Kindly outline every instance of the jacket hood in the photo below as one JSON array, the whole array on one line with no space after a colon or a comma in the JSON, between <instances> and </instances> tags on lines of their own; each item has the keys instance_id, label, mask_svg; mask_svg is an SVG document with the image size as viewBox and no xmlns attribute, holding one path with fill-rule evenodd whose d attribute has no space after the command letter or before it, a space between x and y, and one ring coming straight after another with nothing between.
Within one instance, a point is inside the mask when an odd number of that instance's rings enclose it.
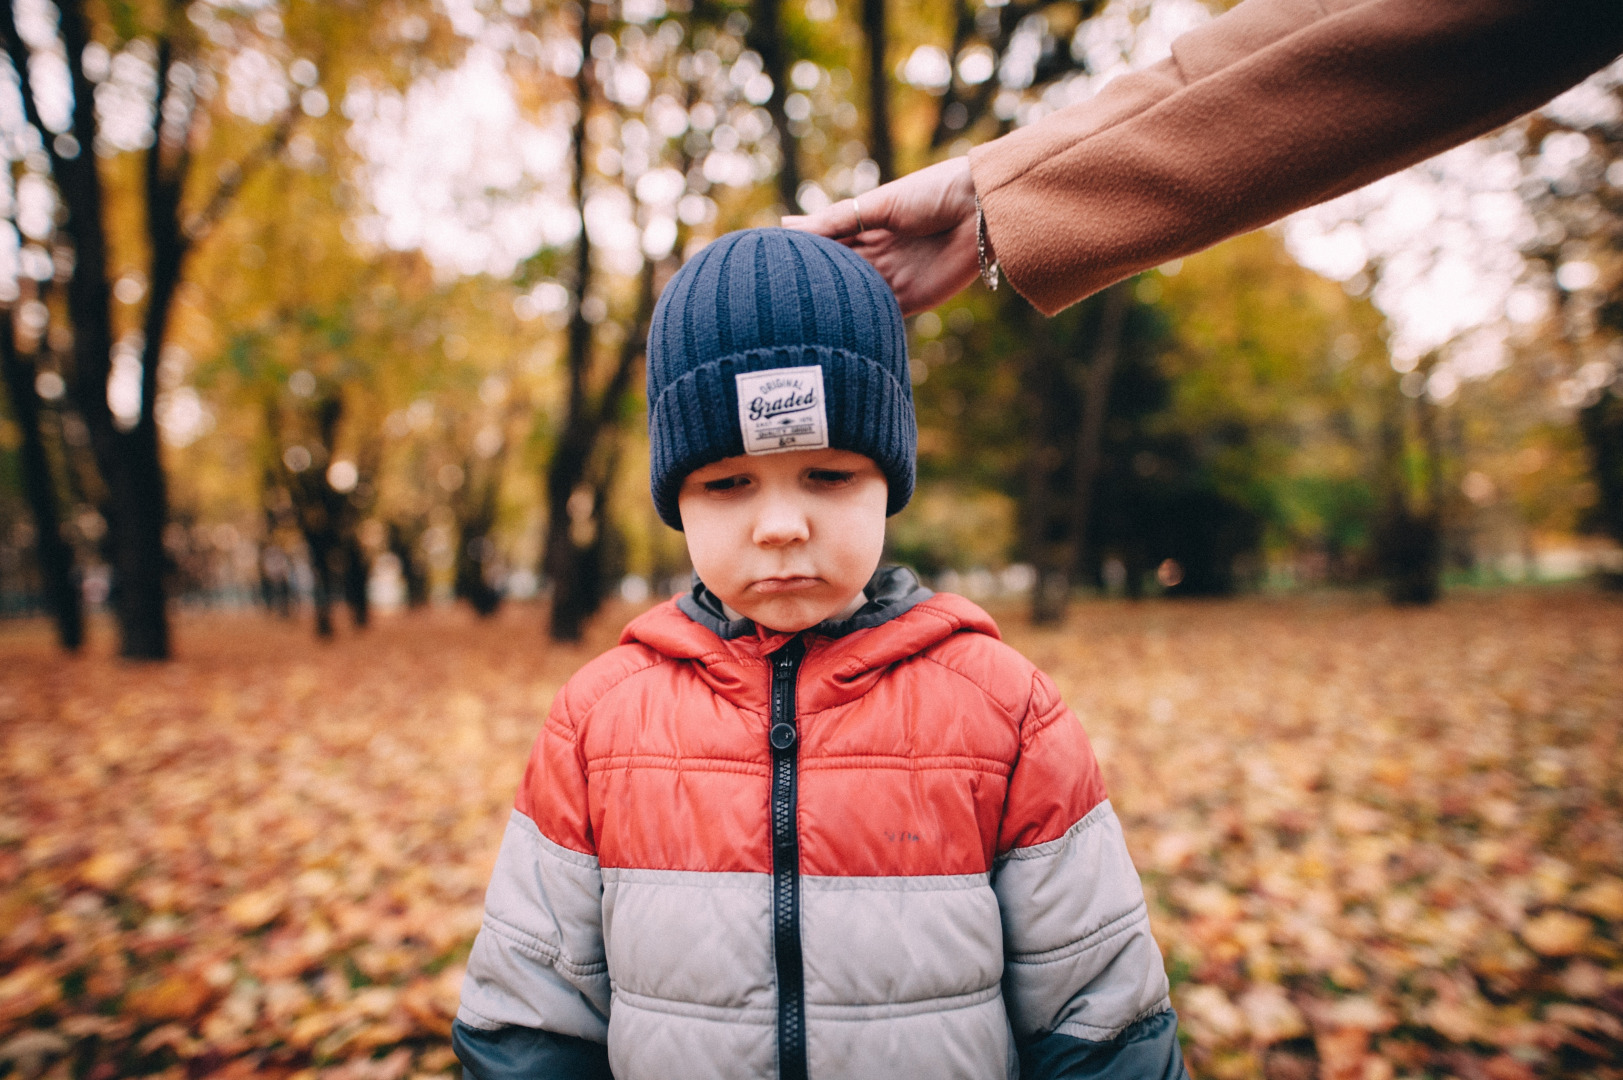
<instances>
[{"instance_id":1,"label":"jacket hood","mask_svg":"<svg viewBox=\"0 0 1623 1080\"><path fill-rule=\"evenodd\" d=\"M742 707L765 713L769 709L771 656L798 635L807 646L798 681L798 710L823 709L861 695L889 666L921 652L960 632L978 633L1001 638L994 620L975 604L957 595L932 593L905 567L881 567L863 590L869 601L848 619L828 621L796 634L768 630L746 619L729 620L717 598L696 581L693 591L653 608L627 625L620 638L621 644L640 644L672 659L693 661L701 677L718 693Z\"/></svg>"}]
</instances>

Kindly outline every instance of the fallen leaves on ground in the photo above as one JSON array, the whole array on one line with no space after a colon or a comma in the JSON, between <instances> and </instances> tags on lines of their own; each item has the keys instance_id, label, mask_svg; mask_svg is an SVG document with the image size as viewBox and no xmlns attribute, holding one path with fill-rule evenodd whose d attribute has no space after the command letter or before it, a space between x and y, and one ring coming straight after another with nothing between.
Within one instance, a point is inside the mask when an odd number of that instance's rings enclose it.
<instances>
[{"instance_id":1,"label":"fallen leaves on ground","mask_svg":"<svg viewBox=\"0 0 1623 1080\"><path fill-rule=\"evenodd\" d=\"M1434 611L1395 611L1355 596L1205 604L1079 604L1063 630L1036 630L1006 616L1011 641L1052 674L1091 732L1143 877L1197 1077L1352 1080L1449 1075L1471 1080L1623 1075L1623 611L1615 596L1530 591L1453 598ZM0 1075L328 1076L344 1080L394 1080L455 1071L447 1037L485 883L529 746L555 688L612 637L625 609L612 610L583 647L547 645L536 609L512 606L484 624L459 610L412 613L322 646L301 626L250 615L189 614L180 621L181 659L165 666L129 666L101 655L62 659L36 624L0 628Z\"/></svg>"},{"instance_id":2,"label":"fallen leaves on ground","mask_svg":"<svg viewBox=\"0 0 1623 1080\"><path fill-rule=\"evenodd\" d=\"M1092 607L1077 612L1064 634L1017 631L1011 640L1049 670L1090 729L1146 886L1158 939L1167 956L1191 1067L1201 1077L1360 1080L1430 1076L1480 1080L1623 1076L1623 751L1623 605L1616 596L1514 592L1452 598L1436 610L1400 611L1340 598L1226 604Z\"/></svg>"}]
</instances>

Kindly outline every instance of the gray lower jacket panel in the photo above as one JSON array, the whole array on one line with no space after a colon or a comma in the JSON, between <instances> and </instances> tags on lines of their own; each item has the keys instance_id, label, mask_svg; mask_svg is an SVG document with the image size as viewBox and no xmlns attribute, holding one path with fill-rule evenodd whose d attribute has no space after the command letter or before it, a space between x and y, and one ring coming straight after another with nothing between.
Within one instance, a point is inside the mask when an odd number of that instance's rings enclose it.
<instances>
[{"instance_id":1,"label":"gray lower jacket panel","mask_svg":"<svg viewBox=\"0 0 1623 1080\"><path fill-rule=\"evenodd\" d=\"M626 994L669 1004L667 1011L691 1006L697 1014L722 1009L731 1014L759 1014L764 1024L774 1022L776 995L771 947L771 877L765 874L610 869L604 872L603 928L608 944L608 962L618 999Z\"/></svg>"},{"instance_id":2,"label":"gray lower jacket panel","mask_svg":"<svg viewBox=\"0 0 1623 1080\"><path fill-rule=\"evenodd\" d=\"M1089 1040L1110 1040L1134 1022L1166 1006L1167 984L1138 883L1113 810L1106 801L1056 841L1015 851L988 877L801 878L809 1066L814 1077L861 1076L872 1062L904 1062L919 1078L1012 1076L1014 1039L1054 1031ZM527 817L512 815L487 896L486 918L469 961L459 1020L474 1029L516 1024L606 1042L619 1080L682 1075L758 1077L776 1074L776 993L771 945L771 877L765 874L599 869L595 860L547 841Z\"/></svg>"},{"instance_id":3,"label":"gray lower jacket panel","mask_svg":"<svg viewBox=\"0 0 1623 1080\"><path fill-rule=\"evenodd\" d=\"M1001 995L994 988L976 1002L946 1011L932 1011L873 1020L829 1020L808 1009L808 1063L810 1077L864 1079L882 1076L887 1080L988 1080L1016 1076L1017 1065Z\"/></svg>"},{"instance_id":4,"label":"gray lower jacket panel","mask_svg":"<svg viewBox=\"0 0 1623 1080\"><path fill-rule=\"evenodd\" d=\"M710 1010L708 1016L695 1015L698 1009L678 1013L665 1010L674 1003L616 993L609 1039L609 1061L616 1080L686 1080L758 1080L776 1075L776 1011L761 1015L728 1016L725 1010Z\"/></svg>"},{"instance_id":5,"label":"gray lower jacket panel","mask_svg":"<svg viewBox=\"0 0 1623 1080\"><path fill-rule=\"evenodd\" d=\"M1082 1039L1107 1040L1166 1005L1167 984L1138 883L1113 810L1106 801L1056 841L1013 852L988 875L870 878L802 877L808 1064L814 1078L870 1076L874 1062L887 1062L887 1075L937 1078L1014 1076L1015 1040L1055 1031ZM528 818L512 815L487 896L486 918L469 961L459 1020L474 1029L519 1025L605 1042L618 1080L676 1076L765 1077L776 1075L776 992L771 944L771 877L765 874L599 869L596 860L547 841Z\"/></svg>"},{"instance_id":6,"label":"gray lower jacket panel","mask_svg":"<svg viewBox=\"0 0 1623 1080\"><path fill-rule=\"evenodd\" d=\"M808 1016L834 1015L833 1009L865 1011L870 1015L898 1015L914 1004L945 1009L945 1001L998 987L1004 966L1000 912L987 875L880 878L802 876L802 934Z\"/></svg>"},{"instance_id":7,"label":"gray lower jacket panel","mask_svg":"<svg viewBox=\"0 0 1623 1080\"><path fill-rule=\"evenodd\" d=\"M875 1062L910 1062L918 1077L975 1078L1005 1075L1011 1047L1001 994L1002 936L998 906L986 875L958 877L802 878L802 939L805 944L808 1059L813 1077L860 1076ZM605 870L604 919L614 991L608 1050L617 1077L671 1076L690 1066L695 1076L771 1076L776 1070L776 995L770 943L771 879L768 875Z\"/></svg>"},{"instance_id":8,"label":"gray lower jacket panel","mask_svg":"<svg viewBox=\"0 0 1623 1080\"><path fill-rule=\"evenodd\" d=\"M489 1029L505 1025L533 1026L602 1043L608 1031L609 981L602 930L602 883L596 859L561 847L544 837L531 819L514 810L508 824L486 896L485 917L469 958L457 1019L473 1028Z\"/></svg>"},{"instance_id":9,"label":"gray lower jacket panel","mask_svg":"<svg viewBox=\"0 0 1623 1080\"><path fill-rule=\"evenodd\" d=\"M871 878L802 877L802 901L809 1073L813 1078L871 1076L882 1061L886 1077L977 1079L1008 1075L1013 1050L1001 994L1002 936L998 907L986 875Z\"/></svg>"},{"instance_id":10,"label":"gray lower jacket panel","mask_svg":"<svg viewBox=\"0 0 1623 1080\"><path fill-rule=\"evenodd\" d=\"M470 959L461 1020L473 1028L512 1023L577 1034L593 1020L600 1025L585 1037L607 1038L610 1062L619 1080L682 1075L760 1077L776 1073L776 987L770 946L770 875L610 869L601 872L541 839L527 819L515 817L500 855L487 902L489 915ZM1012 1075L1014 1050L1002 995L1003 933L999 906L987 874L950 877L802 878L802 933L806 948L808 1059L814 1077L868 1076L874 1062L906 1062L907 1076L972 1079ZM590 897L600 888L595 904L606 945L606 974L581 978L543 960L544 955L587 957ZM536 915L522 936L507 928L520 898ZM613 1001L599 1009L594 995L611 980Z\"/></svg>"},{"instance_id":11,"label":"gray lower jacket panel","mask_svg":"<svg viewBox=\"0 0 1623 1080\"><path fill-rule=\"evenodd\" d=\"M1158 947L1152 938L1141 886L1110 802L1103 802L1056 841L1017 850L1000 862L994 873L994 887L1002 909L1006 948L1004 984L1014 1029L1021 1038L1056 1030L1087 1040L1110 1040L1138 1019L1167 1007L1168 985Z\"/></svg>"}]
</instances>

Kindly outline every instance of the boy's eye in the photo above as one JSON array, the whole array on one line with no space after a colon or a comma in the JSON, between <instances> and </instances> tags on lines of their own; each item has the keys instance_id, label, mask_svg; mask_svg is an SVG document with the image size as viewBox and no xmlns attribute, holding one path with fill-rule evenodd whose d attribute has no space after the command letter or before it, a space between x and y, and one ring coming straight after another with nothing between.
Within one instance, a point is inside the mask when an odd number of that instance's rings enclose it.
<instances>
[{"instance_id":1,"label":"boy's eye","mask_svg":"<svg viewBox=\"0 0 1623 1080\"><path fill-rule=\"evenodd\" d=\"M807 472L808 479L814 483L826 486L838 486L849 482L855 476L854 472L850 471L827 469L814 469Z\"/></svg>"},{"instance_id":2,"label":"boy's eye","mask_svg":"<svg viewBox=\"0 0 1623 1080\"><path fill-rule=\"evenodd\" d=\"M741 476L730 476L704 482L703 487L706 492L721 493L733 492L739 490L748 484L748 478Z\"/></svg>"}]
</instances>

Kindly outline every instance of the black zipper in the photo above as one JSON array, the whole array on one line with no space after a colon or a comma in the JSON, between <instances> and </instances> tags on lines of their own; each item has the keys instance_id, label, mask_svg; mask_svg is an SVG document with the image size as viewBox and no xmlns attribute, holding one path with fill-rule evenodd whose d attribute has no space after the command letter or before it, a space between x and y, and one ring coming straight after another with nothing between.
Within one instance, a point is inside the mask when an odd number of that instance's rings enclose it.
<instances>
[{"instance_id":1,"label":"black zipper","mask_svg":"<svg viewBox=\"0 0 1623 1080\"><path fill-rule=\"evenodd\" d=\"M805 1025L803 956L800 932L800 893L797 815L797 768L796 691L798 671L805 646L797 636L773 656L770 743L773 763L770 816L773 846L773 931L778 994L778 1050L780 1080L806 1080L808 1074Z\"/></svg>"}]
</instances>

